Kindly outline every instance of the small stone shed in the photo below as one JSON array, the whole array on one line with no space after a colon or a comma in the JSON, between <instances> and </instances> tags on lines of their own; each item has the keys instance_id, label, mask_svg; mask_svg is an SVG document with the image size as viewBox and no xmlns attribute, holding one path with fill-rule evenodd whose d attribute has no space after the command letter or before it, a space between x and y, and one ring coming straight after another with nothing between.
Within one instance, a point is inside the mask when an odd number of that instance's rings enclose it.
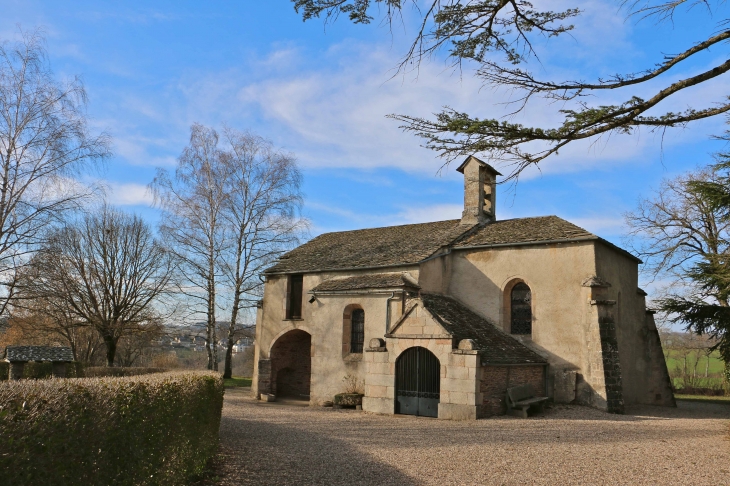
<instances>
[{"instance_id":1,"label":"small stone shed","mask_svg":"<svg viewBox=\"0 0 730 486\"><path fill-rule=\"evenodd\" d=\"M51 362L53 376L59 378L65 377L66 371L66 363L75 361L70 347L44 346L7 346L2 360L9 363L9 380L17 380L22 378L25 365L28 362Z\"/></svg>"}]
</instances>

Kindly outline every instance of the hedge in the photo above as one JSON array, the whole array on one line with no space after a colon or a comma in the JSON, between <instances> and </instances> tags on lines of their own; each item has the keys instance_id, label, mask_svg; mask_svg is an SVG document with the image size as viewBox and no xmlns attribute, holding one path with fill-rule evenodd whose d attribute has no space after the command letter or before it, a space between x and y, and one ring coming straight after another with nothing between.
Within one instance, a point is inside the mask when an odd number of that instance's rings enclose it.
<instances>
[{"instance_id":1,"label":"hedge","mask_svg":"<svg viewBox=\"0 0 730 486\"><path fill-rule=\"evenodd\" d=\"M138 367L130 367L126 368L114 367L88 367L83 370L83 376L90 378L95 377L104 377L113 376L117 377L126 376L133 376L165 372L170 370L162 368Z\"/></svg>"},{"instance_id":2,"label":"hedge","mask_svg":"<svg viewBox=\"0 0 730 486\"><path fill-rule=\"evenodd\" d=\"M22 485L40 484L47 485L184 485L189 478L202 472L217 447L224 389L222 377L218 373L186 371L129 377L7 381L0 384L0 467L3 483Z\"/></svg>"}]
</instances>

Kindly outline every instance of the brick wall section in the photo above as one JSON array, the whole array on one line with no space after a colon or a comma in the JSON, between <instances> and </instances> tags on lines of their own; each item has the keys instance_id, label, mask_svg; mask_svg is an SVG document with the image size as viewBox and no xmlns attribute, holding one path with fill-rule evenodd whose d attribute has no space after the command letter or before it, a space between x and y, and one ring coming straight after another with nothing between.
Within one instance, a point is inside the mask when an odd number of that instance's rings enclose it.
<instances>
[{"instance_id":1,"label":"brick wall section","mask_svg":"<svg viewBox=\"0 0 730 486\"><path fill-rule=\"evenodd\" d=\"M617 339L614 318L608 317L599 317L599 328L600 332L607 403L607 411L610 413L624 414L624 403L622 393L622 381Z\"/></svg>"},{"instance_id":2,"label":"brick wall section","mask_svg":"<svg viewBox=\"0 0 730 486\"><path fill-rule=\"evenodd\" d=\"M545 386L544 365L534 366L485 366L481 367L480 392L483 398L482 403L482 410L480 416L484 417L506 413L506 394L508 388L530 383L538 396L545 396Z\"/></svg>"},{"instance_id":3,"label":"brick wall section","mask_svg":"<svg viewBox=\"0 0 730 486\"><path fill-rule=\"evenodd\" d=\"M310 354L311 344L311 336L304 331L294 330L280 337L273 346L271 352L271 376L270 380L272 391L275 395L302 398L308 397L310 393L311 373L311 358Z\"/></svg>"}]
</instances>

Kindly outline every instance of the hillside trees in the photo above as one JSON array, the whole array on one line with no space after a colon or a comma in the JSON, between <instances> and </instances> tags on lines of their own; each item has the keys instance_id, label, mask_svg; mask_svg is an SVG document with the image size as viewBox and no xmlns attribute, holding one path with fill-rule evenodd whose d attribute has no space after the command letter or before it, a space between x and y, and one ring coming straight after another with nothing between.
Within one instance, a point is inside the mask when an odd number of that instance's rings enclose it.
<instances>
[{"instance_id":1,"label":"hillside trees","mask_svg":"<svg viewBox=\"0 0 730 486\"><path fill-rule=\"evenodd\" d=\"M676 112L666 108L667 104L692 88L726 74L730 69L730 61L727 56L727 42L730 37L726 19L721 18L727 5L719 0L644 0L616 1L616 8L624 8L630 21L678 22L693 6L705 10L704 38L674 54L666 55L642 71L619 74L593 80L552 80L532 72L530 68L545 72L546 60L538 59L535 47L542 39L568 35L580 18L582 4L575 1L575 7L553 11L524 0L352 0L291 0L305 21L323 15L328 22L344 14L354 23L369 24L375 12L384 12L384 23L399 21L406 6L414 6L413 11L419 18L417 31L399 66L399 70L417 69L421 61L444 49L455 66L470 65L475 67L475 75L486 87L505 88L513 95L510 102L515 114L534 104L536 99L546 99L553 114L563 119L557 126L538 125L529 126L489 117L483 118L446 107L432 118L406 114L390 115L403 123L403 128L423 138L426 146L449 160L478 153L487 158L512 163L512 178L531 165L539 163L573 142L614 134L630 134L642 129L661 131L725 113L730 110L730 102L721 91L704 106L690 100L685 110ZM615 91L623 102L601 102L601 94ZM715 56L708 64L694 61L711 47ZM675 72L685 70L676 78Z\"/></svg>"},{"instance_id":2,"label":"hillside trees","mask_svg":"<svg viewBox=\"0 0 730 486\"><path fill-rule=\"evenodd\" d=\"M222 136L214 129L195 123L191 128L190 142L178 160L178 166L173 176L164 170L159 170L151 186L158 204L164 212L160 230L179 266L179 292L190 301L193 314L201 313L206 316L206 345L209 369L218 370L216 318L219 309L227 308L231 311L227 335L226 372L230 376L230 363L242 309L252 307L258 297L262 283L258 275L274 258L295 241L303 223L297 214L301 201L301 176L292 157L274 150L270 143L256 136L225 128Z\"/></svg>"},{"instance_id":3,"label":"hillside trees","mask_svg":"<svg viewBox=\"0 0 730 486\"><path fill-rule=\"evenodd\" d=\"M94 192L92 188L81 185L74 177L90 165L110 156L109 138L105 133L95 134L89 130L85 111L86 95L82 81L77 78L67 82L60 82L55 79L48 64L42 38L39 33L25 33L21 42L0 44L0 288L0 315L4 315L15 293L17 280L34 251L45 242L47 225L61 221L70 211L78 209Z\"/></svg>"},{"instance_id":4,"label":"hillside trees","mask_svg":"<svg viewBox=\"0 0 730 486\"><path fill-rule=\"evenodd\" d=\"M98 210L60 228L50 230L46 242L33 258L18 283L18 293L12 304L15 308L43 315L54 321L59 328L71 332L80 327L90 327L98 333L106 347L106 366L113 366L119 340L132 334L158 331L159 299L167 292L172 270L172 260L146 223L140 218L104 205Z\"/></svg>"}]
</instances>

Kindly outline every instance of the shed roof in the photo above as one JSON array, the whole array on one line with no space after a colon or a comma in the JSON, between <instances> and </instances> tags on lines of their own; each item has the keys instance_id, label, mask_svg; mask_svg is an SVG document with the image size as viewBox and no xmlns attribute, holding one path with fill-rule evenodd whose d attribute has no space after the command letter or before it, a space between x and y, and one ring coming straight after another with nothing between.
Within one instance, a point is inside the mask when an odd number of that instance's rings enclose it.
<instances>
[{"instance_id":1,"label":"shed roof","mask_svg":"<svg viewBox=\"0 0 730 486\"><path fill-rule=\"evenodd\" d=\"M44 346L7 346L4 355L4 360L10 362L26 362L30 361L47 362L70 362L74 361L73 353L70 347Z\"/></svg>"},{"instance_id":2,"label":"shed roof","mask_svg":"<svg viewBox=\"0 0 730 486\"><path fill-rule=\"evenodd\" d=\"M412 276L406 273L382 273L378 274L369 274L356 276L345 278L336 278L323 281L312 290L313 293L320 292L331 292L355 290L392 288L399 288L408 287L418 289L420 287Z\"/></svg>"},{"instance_id":3,"label":"shed roof","mask_svg":"<svg viewBox=\"0 0 730 486\"><path fill-rule=\"evenodd\" d=\"M471 339L477 344L483 364L503 364L507 365L520 364L545 364L547 360L511 336L502 331L482 316L476 313L460 302L450 297L437 294L422 293L420 298L424 306L446 331L458 341L465 339Z\"/></svg>"}]
</instances>

